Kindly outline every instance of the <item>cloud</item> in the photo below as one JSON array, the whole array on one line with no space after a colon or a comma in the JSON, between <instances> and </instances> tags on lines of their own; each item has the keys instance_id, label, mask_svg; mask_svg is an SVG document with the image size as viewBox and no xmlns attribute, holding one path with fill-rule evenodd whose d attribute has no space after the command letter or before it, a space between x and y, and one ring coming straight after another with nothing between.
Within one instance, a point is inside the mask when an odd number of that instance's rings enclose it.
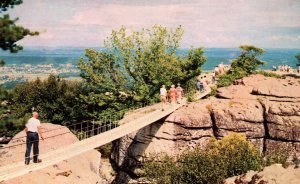
<instances>
[{"instance_id":1,"label":"cloud","mask_svg":"<svg viewBox=\"0 0 300 184\"><path fill-rule=\"evenodd\" d=\"M28 0L15 11L14 15L19 16L23 25L28 26L34 30L47 30L44 36L40 36L25 42L27 44L45 44L48 39L48 44L61 45L85 45L101 46L104 40L110 33L112 29L118 29L122 26L132 29L137 30L141 28L149 28L156 24L160 24L164 26L172 28L182 25L185 30L185 34L182 42L184 47L188 47L192 45L196 47L200 45L206 47L235 47L243 43L250 43L267 46L273 46L273 43L284 42L290 37L297 38L300 34L299 28L300 26L300 1L296 0L193 0L181 1L183 0L154 0L150 1L144 0L129 0L125 1L109 0L96 0L90 1L70 0L66 1L52 0L39 1L37 4L32 0ZM291 47L300 47L300 43L291 42Z\"/></svg>"},{"instance_id":2,"label":"cloud","mask_svg":"<svg viewBox=\"0 0 300 184\"><path fill-rule=\"evenodd\" d=\"M74 15L71 20L67 20L65 23L72 25L83 25L85 26L90 25L94 25L106 27L120 27L121 25L130 26L140 27L152 25L157 24L172 25L178 22L180 18L180 14L184 13L184 7L177 5L172 5L168 6L164 5L156 6L134 6L122 5L118 4L116 5L108 4L110 5L105 5L98 8L93 8L79 12Z\"/></svg>"},{"instance_id":3,"label":"cloud","mask_svg":"<svg viewBox=\"0 0 300 184\"><path fill-rule=\"evenodd\" d=\"M300 35L296 37L295 36L285 35L273 35L275 36L271 36L267 38L268 40L273 41L300 41Z\"/></svg>"}]
</instances>

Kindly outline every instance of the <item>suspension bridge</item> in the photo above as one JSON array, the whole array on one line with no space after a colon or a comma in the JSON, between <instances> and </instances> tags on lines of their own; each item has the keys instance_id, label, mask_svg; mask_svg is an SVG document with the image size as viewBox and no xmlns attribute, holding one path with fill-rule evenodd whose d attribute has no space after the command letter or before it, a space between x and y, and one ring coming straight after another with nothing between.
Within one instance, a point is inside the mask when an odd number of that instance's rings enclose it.
<instances>
[{"instance_id":1,"label":"suspension bridge","mask_svg":"<svg viewBox=\"0 0 300 184\"><path fill-rule=\"evenodd\" d=\"M118 126L111 126L102 133L102 128L97 127L96 129L91 129L93 130L89 132L93 135L91 137L87 137L85 133L85 139L73 143L67 146L63 147L57 149L46 153L39 156L43 161L42 163L25 165L23 160L21 161L0 167L0 182L15 178L16 177L21 176L34 171L42 169L48 166L50 166L78 155L101 146L118 139L131 133L139 130L165 117L187 103L185 99L179 104L168 105L164 112L159 109L145 114L140 117L129 122ZM205 92L198 95L197 98L199 99L204 97L210 93L210 89Z\"/></svg>"}]
</instances>

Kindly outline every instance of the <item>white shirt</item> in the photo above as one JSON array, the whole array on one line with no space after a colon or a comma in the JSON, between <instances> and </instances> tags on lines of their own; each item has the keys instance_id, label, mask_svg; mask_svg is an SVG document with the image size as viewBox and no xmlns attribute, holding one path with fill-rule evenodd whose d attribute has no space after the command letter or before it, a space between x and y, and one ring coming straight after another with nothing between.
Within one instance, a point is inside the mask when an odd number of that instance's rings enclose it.
<instances>
[{"instance_id":1,"label":"white shirt","mask_svg":"<svg viewBox=\"0 0 300 184\"><path fill-rule=\"evenodd\" d=\"M167 94L167 90L164 88L160 88L160 95L162 96L166 96Z\"/></svg>"},{"instance_id":2,"label":"white shirt","mask_svg":"<svg viewBox=\"0 0 300 184\"><path fill-rule=\"evenodd\" d=\"M31 118L27 121L27 122L26 126L28 130L28 131L33 132L38 132L38 128L40 125L40 120L37 119L33 117Z\"/></svg>"}]
</instances>

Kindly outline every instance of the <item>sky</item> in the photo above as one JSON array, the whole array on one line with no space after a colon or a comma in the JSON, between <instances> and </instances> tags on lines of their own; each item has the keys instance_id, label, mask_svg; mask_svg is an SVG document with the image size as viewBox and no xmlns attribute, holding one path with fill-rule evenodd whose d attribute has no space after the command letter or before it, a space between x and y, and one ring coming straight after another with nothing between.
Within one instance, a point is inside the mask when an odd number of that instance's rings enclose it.
<instances>
[{"instance_id":1,"label":"sky","mask_svg":"<svg viewBox=\"0 0 300 184\"><path fill-rule=\"evenodd\" d=\"M41 32L40 36L28 37L18 42L24 46L73 47L99 47L103 46L104 40L110 36L112 30L117 30L123 26L131 30L139 31L142 28L150 28L157 24L173 29L180 25L184 28L184 33L181 44L182 48L198 47L213 48L236 48L241 45L248 44L264 48L300 48L300 0L23 0L23 4L15 7L7 12L12 17L20 17L18 24L22 25L32 30Z\"/></svg>"}]
</instances>

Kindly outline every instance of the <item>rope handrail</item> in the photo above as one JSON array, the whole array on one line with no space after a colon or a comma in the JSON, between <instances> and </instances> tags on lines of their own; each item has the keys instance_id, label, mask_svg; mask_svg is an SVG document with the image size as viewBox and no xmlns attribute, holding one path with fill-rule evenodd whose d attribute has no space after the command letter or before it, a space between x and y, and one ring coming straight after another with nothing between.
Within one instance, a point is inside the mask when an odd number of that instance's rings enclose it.
<instances>
[{"instance_id":1,"label":"rope handrail","mask_svg":"<svg viewBox=\"0 0 300 184\"><path fill-rule=\"evenodd\" d=\"M101 129L104 127L114 127L110 124L106 124L108 125L98 126L97 127L90 130L89 129L85 131L80 130L78 133L79 134L86 134L87 132L91 132L96 130ZM1 147L0 146L0 150L3 149L9 149L9 148L23 145L29 143L37 142L38 141L43 140L43 139L40 139L35 141L25 142L21 143L7 146ZM69 130L67 131L66 131L62 133L46 137L45 136L44 140L46 139L52 138L55 137L66 134L67 133L75 133ZM61 129L66 127L62 127L59 129ZM24 139L27 136L23 136ZM55 130L53 129L52 129L50 130ZM103 132L102 130L101 133Z\"/></svg>"},{"instance_id":2,"label":"rope handrail","mask_svg":"<svg viewBox=\"0 0 300 184\"><path fill-rule=\"evenodd\" d=\"M63 127L50 129L42 132L45 133L66 128L66 127L70 129L70 128L75 127L76 132L76 128L79 124L81 126L80 130L78 133L80 137L79 138L81 141L82 135L83 134L86 136L83 138L87 138L87 132L91 132L97 130L97 134L104 132L111 129L112 128L106 129L104 130L106 131L99 131L100 128L107 127L112 127L112 122L116 128L117 127L116 125L119 120L120 120L121 116L125 114L126 112L118 112L117 114L104 116L100 119L96 121L88 122L70 123L71 124L68 123L64 125L59 125ZM150 102L141 103L140 106L138 105L131 108L126 109L127 111L140 109L148 106L151 105L157 104L157 100ZM8 146L0 147L0 151L2 149L9 149L12 147L21 146L27 143L25 142L21 143ZM52 136L51 136L44 138L45 139L47 139L55 137L66 134L67 133L73 133L73 132L69 130L69 131ZM20 139L26 138L28 136L24 135L26 136L23 136L11 139L10 142L12 141L16 141ZM82 125L83 123L87 123L88 125L84 127ZM32 141L29 143L36 142L42 139L40 139L36 141ZM93 127L93 129L89 130L90 127ZM186 92L184 96L188 94L188 92ZM101 121L100 125L97 123ZM95 129L94 126L98 126ZM87 131L82 131L84 129ZM110 124L105 124L105 123L109 123ZM102 125L102 123L104 124L106 125ZM105 119L104 120L104 121L101 120Z\"/></svg>"},{"instance_id":3,"label":"rope handrail","mask_svg":"<svg viewBox=\"0 0 300 184\"><path fill-rule=\"evenodd\" d=\"M51 136L47 137L43 139L40 139L35 141L31 141L28 143L38 142L38 141L47 139L63 135L69 133L73 133L71 131L67 131L65 132ZM13 147L20 146L26 144L26 141L25 143L21 143L13 145L2 147L1 146L0 150L3 149L9 149Z\"/></svg>"}]
</instances>

